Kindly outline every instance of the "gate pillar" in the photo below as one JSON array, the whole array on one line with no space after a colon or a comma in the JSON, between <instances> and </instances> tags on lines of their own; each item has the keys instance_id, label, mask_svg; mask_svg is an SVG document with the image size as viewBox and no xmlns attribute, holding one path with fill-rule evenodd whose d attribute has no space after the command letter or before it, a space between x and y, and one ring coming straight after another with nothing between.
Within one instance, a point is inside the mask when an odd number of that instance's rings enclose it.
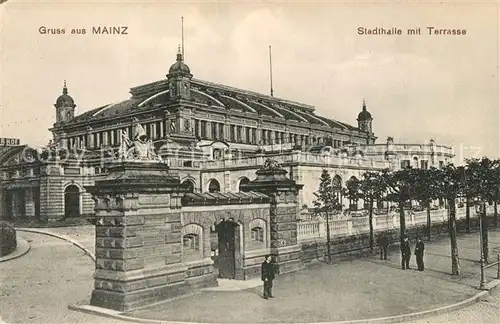
<instances>
[{"instance_id":1,"label":"gate pillar","mask_svg":"<svg viewBox=\"0 0 500 324\"><path fill-rule=\"evenodd\" d=\"M271 252L280 266L280 272L283 273L295 271L304 268L300 258L301 254L301 247L297 242L297 200L298 194L303 185L297 183L286 176L287 172L275 161L271 159L267 159L261 169L256 172L257 178L249 183L241 186L242 191L248 192L253 191L263 193L270 197L270 242Z\"/></svg>"}]
</instances>

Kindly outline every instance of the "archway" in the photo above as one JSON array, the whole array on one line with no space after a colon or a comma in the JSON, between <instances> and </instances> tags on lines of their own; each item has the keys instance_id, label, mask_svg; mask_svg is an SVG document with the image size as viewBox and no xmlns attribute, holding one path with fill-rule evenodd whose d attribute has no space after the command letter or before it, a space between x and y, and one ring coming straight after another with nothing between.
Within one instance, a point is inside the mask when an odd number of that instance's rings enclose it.
<instances>
[{"instance_id":1,"label":"archway","mask_svg":"<svg viewBox=\"0 0 500 324\"><path fill-rule=\"evenodd\" d=\"M186 179L181 184L182 187L187 189L189 193L190 191L191 193L195 191L195 185L192 180Z\"/></svg>"},{"instance_id":2,"label":"archway","mask_svg":"<svg viewBox=\"0 0 500 324\"><path fill-rule=\"evenodd\" d=\"M65 188L64 195L65 216L66 218L71 217L76 217L80 216L80 189L75 185L70 185Z\"/></svg>"},{"instance_id":3,"label":"archway","mask_svg":"<svg viewBox=\"0 0 500 324\"><path fill-rule=\"evenodd\" d=\"M242 191L241 190L242 185L245 185L249 183L251 181L246 177L242 177L239 182L238 187L238 191Z\"/></svg>"},{"instance_id":4,"label":"archway","mask_svg":"<svg viewBox=\"0 0 500 324\"><path fill-rule=\"evenodd\" d=\"M216 193L220 192L220 185L218 181L214 179L213 179L209 181L208 188L208 192L211 193Z\"/></svg>"},{"instance_id":5,"label":"archway","mask_svg":"<svg viewBox=\"0 0 500 324\"><path fill-rule=\"evenodd\" d=\"M240 253L239 248L240 237L239 224L230 219L228 220L221 220L221 222L216 225L216 229L218 240L218 255L217 257L216 266L219 270L219 278L235 279L236 275L236 254Z\"/></svg>"}]
</instances>

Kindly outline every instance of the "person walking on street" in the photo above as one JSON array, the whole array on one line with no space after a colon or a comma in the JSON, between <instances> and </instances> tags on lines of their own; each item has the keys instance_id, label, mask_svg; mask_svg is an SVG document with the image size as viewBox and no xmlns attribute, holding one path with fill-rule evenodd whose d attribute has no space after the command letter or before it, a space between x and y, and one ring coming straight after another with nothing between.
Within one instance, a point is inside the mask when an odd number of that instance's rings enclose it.
<instances>
[{"instance_id":1,"label":"person walking on street","mask_svg":"<svg viewBox=\"0 0 500 324\"><path fill-rule=\"evenodd\" d=\"M383 260L387 260L388 251L389 239L385 233L381 233L378 239L378 243L380 248L380 259Z\"/></svg>"},{"instance_id":2,"label":"person walking on street","mask_svg":"<svg viewBox=\"0 0 500 324\"><path fill-rule=\"evenodd\" d=\"M263 298L266 299L270 298L274 298L272 291L273 281L275 277L275 275L276 265L272 262L271 261L271 256L266 254L265 259L266 260L262 263L261 270L261 278L264 283L264 285Z\"/></svg>"},{"instance_id":3,"label":"person walking on street","mask_svg":"<svg viewBox=\"0 0 500 324\"><path fill-rule=\"evenodd\" d=\"M424 260L423 262L424 249L425 247L421 237L418 237L415 249L415 251L417 266L419 271L424 271Z\"/></svg>"},{"instance_id":4,"label":"person walking on street","mask_svg":"<svg viewBox=\"0 0 500 324\"><path fill-rule=\"evenodd\" d=\"M410 245L408 239L408 237L404 237L402 246L401 247L402 261L401 265L403 270L408 269L410 269L409 264L409 263L411 256L411 250Z\"/></svg>"}]
</instances>

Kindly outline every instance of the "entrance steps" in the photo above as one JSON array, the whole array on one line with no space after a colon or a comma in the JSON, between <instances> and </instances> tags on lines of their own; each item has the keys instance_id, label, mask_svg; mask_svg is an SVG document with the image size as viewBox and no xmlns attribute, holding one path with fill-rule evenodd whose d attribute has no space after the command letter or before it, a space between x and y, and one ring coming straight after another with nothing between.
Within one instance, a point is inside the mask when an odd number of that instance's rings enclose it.
<instances>
[{"instance_id":1,"label":"entrance steps","mask_svg":"<svg viewBox=\"0 0 500 324\"><path fill-rule=\"evenodd\" d=\"M242 280L222 279L218 278L217 280L219 285L215 287L211 287L203 289L203 291L238 291L258 287L263 285L260 278L256 278L248 280Z\"/></svg>"}]
</instances>

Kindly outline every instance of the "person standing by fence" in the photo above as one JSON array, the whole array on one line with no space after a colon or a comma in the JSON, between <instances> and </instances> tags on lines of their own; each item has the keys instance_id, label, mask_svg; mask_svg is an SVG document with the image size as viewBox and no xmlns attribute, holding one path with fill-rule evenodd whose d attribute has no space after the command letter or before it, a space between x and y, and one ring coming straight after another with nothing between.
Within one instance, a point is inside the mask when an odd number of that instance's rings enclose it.
<instances>
[{"instance_id":1,"label":"person standing by fence","mask_svg":"<svg viewBox=\"0 0 500 324\"><path fill-rule=\"evenodd\" d=\"M383 260L387 260L388 253L389 239L385 233L381 233L378 238L378 242L380 249L380 259Z\"/></svg>"},{"instance_id":2,"label":"person standing by fence","mask_svg":"<svg viewBox=\"0 0 500 324\"><path fill-rule=\"evenodd\" d=\"M408 269L410 269L409 264L409 263L411 256L411 250L410 245L408 239L408 237L404 237L402 246L401 247L402 261L401 265L403 270Z\"/></svg>"},{"instance_id":3,"label":"person standing by fence","mask_svg":"<svg viewBox=\"0 0 500 324\"><path fill-rule=\"evenodd\" d=\"M424 249L425 247L421 237L418 237L415 249L415 251L417 266L419 271L424 271L424 260L423 262Z\"/></svg>"}]
</instances>

